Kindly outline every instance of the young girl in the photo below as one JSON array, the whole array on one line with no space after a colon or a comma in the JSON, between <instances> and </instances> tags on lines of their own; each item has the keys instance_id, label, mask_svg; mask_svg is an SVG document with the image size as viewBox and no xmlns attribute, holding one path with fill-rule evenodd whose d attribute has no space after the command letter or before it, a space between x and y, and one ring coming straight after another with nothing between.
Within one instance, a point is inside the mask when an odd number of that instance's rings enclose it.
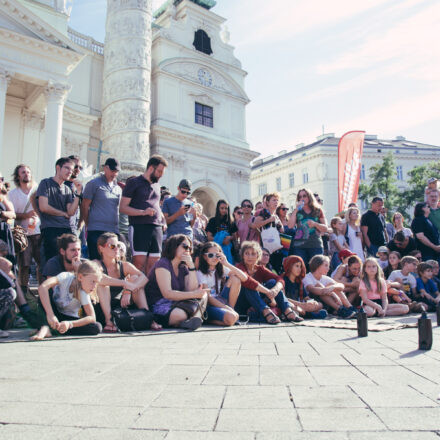
<instances>
[{"instance_id":1,"label":"young girl","mask_svg":"<svg viewBox=\"0 0 440 440\"><path fill-rule=\"evenodd\" d=\"M407 314L409 311L409 307L404 304L389 304L387 296L387 288L385 280L383 276L383 272L375 258L367 258L362 268L361 281L359 286L359 290L366 314L370 317L375 315L377 313L378 316L394 316Z\"/></svg>"},{"instance_id":2,"label":"young girl","mask_svg":"<svg viewBox=\"0 0 440 440\"><path fill-rule=\"evenodd\" d=\"M348 249L348 245L345 238L344 232L345 226L340 217L333 217L330 223L330 226L333 231L330 235L329 240L329 255L331 259L331 269L334 270L341 262L341 261L338 255L339 252L344 249Z\"/></svg>"},{"instance_id":3,"label":"young girl","mask_svg":"<svg viewBox=\"0 0 440 440\"><path fill-rule=\"evenodd\" d=\"M397 251L392 251L388 256L388 264L384 270L384 276L387 280L388 279L391 273L395 270L400 270L401 268L400 259L401 261L401 256L399 252Z\"/></svg>"},{"instance_id":4,"label":"young girl","mask_svg":"<svg viewBox=\"0 0 440 440\"><path fill-rule=\"evenodd\" d=\"M349 249L354 253L360 257L362 263L365 259L363 247L363 240L362 233L360 227L360 210L356 207L350 207L346 212L345 216L346 224L346 229L345 234L348 244Z\"/></svg>"},{"instance_id":5,"label":"young girl","mask_svg":"<svg viewBox=\"0 0 440 440\"><path fill-rule=\"evenodd\" d=\"M209 288L210 292L207 309L209 323L217 325L223 325L230 326L235 324L239 317L238 313L233 308L236 303L241 287L241 281L246 281L247 277L243 272L228 262L219 245L213 242L206 242L200 250L199 268L197 272L197 279L202 288Z\"/></svg>"},{"instance_id":6,"label":"young girl","mask_svg":"<svg viewBox=\"0 0 440 440\"><path fill-rule=\"evenodd\" d=\"M40 328L36 335L31 338L33 340L40 340L52 336L49 327L65 335L98 335L102 330L101 324L96 322L95 314L90 297L96 295L95 290L102 277L102 269L97 263L87 260L79 264L75 274L64 272L55 277L51 277L44 281L39 287L38 291L41 302L44 308L49 326L45 325ZM85 317L79 318L79 311L83 307ZM49 289L53 289L53 294L51 299L49 295Z\"/></svg>"},{"instance_id":7,"label":"young girl","mask_svg":"<svg viewBox=\"0 0 440 440\"><path fill-rule=\"evenodd\" d=\"M285 293L293 309L302 316L311 319L325 319L327 316L327 311L323 309L321 302L311 299L305 291L303 285L303 280L306 274L306 267L301 257L292 255L284 259L283 263L285 287Z\"/></svg>"}]
</instances>

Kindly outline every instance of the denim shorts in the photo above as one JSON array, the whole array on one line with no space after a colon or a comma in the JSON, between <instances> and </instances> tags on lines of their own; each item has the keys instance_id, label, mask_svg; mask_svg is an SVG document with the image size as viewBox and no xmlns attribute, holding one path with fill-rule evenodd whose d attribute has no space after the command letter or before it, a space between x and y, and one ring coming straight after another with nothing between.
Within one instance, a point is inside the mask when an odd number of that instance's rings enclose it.
<instances>
[{"instance_id":1,"label":"denim shorts","mask_svg":"<svg viewBox=\"0 0 440 440\"><path fill-rule=\"evenodd\" d=\"M208 305L207 307L208 321L219 321L223 322L225 314L227 313L227 309L222 308Z\"/></svg>"}]
</instances>

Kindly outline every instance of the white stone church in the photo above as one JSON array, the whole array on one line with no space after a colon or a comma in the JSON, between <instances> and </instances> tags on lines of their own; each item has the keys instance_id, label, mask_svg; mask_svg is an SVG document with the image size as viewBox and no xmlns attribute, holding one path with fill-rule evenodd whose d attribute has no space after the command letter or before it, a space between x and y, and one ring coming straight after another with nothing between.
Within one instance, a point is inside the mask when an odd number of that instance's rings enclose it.
<instances>
[{"instance_id":1,"label":"white stone church","mask_svg":"<svg viewBox=\"0 0 440 440\"><path fill-rule=\"evenodd\" d=\"M0 0L0 171L8 179L17 163L30 165L36 180L53 175L55 160L61 156L78 154L94 173L108 156L121 159L126 177L143 170L150 154L160 153L168 159L169 167L161 182L175 192L179 179L188 178L193 182L193 193L203 204L208 215L213 215L216 201L222 197L234 205L250 195L250 163L258 154L250 150L246 138L245 107L249 101L244 88L246 73L233 53L224 19L210 10L216 3L211 0L169 0L152 17L151 0L108 0L105 45L68 27L69 13L65 0Z\"/></svg>"}]
</instances>

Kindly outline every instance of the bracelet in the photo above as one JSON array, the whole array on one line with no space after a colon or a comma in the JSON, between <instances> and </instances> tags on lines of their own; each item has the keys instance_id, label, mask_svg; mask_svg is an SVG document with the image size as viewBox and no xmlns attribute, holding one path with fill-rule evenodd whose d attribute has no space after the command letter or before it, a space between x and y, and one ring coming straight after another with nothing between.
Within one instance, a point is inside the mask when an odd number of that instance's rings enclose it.
<instances>
[{"instance_id":1,"label":"bracelet","mask_svg":"<svg viewBox=\"0 0 440 440\"><path fill-rule=\"evenodd\" d=\"M68 329L72 329L74 327L73 322L74 321L70 321L70 328Z\"/></svg>"},{"instance_id":2,"label":"bracelet","mask_svg":"<svg viewBox=\"0 0 440 440\"><path fill-rule=\"evenodd\" d=\"M122 294L127 294L131 295L132 294L132 290L127 289L123 289Z\"/></svg>"},{"instance_id":3,"label":"bracelet","mask_svg":"<svg viewBox=\"0 0 440 440\"><path fill-rule=\"evenodd\" d=\"M192 268L188 268L189 271L196 271L196 268L194 267Z\"/></svg>"}]
</instances>

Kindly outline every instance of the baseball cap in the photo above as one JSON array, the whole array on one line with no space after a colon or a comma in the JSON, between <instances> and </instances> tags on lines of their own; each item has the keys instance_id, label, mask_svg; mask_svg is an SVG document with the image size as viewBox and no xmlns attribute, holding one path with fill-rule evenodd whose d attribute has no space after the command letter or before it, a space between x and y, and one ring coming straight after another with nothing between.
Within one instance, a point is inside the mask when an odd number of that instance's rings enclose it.
<instances>
[{"instance_id":1,"label":"baseball cap","mask_svg":"<svg viewBox=\"0 0 440 440\"><path fill-rule=\"evenodd\" d=\"M182 179L179 184L178 187L184 189L182 188L186 189L191 190L192 182L186 179Z\"/></svg>"},{"instance_id":2,"label":"baseball cap","mask_svg":"<svg viewBox=\"0 0 440 440\"><path fill-rule=\"evenodd\" d=\"M378 249L376 256L380 256L377 254L382 253L387 253L387 254L389 253L389 249L385 246L380 246Z\"/></svg>"},{"instance_id":3,"label":"baseball cap","mask_svg":"<svg viewBox=\"0 0 440 440\"><path fill-rule=\"evenodd\" d=\"M433 183L437 181L438 181L438 179L434 177L430 177L432 178L429 178L427 182L428 184Z\"/></svg>"},{"instance_id":4,"label":"baseball cap","mask_svg":"<svg viewBox=\"0 0 440 440\"><path fill-rule=\"evenodd\" d=\"M121 166L119 161L117 159L113 158L108 158L105 163L104 165L109 167L111 171L119 171L121 170Z\"/></svg>"},{"instance_id":5,"label":"baseball cap","mask_svg":"<svg viewBox=\"0 0 440 440\"><path fill-rule=\"evenodd\" d=\"M339 258L342 260L353 255L357 255L356 254L347 249L342 249L338 254Z\"/></svg>"}]
</instances>

